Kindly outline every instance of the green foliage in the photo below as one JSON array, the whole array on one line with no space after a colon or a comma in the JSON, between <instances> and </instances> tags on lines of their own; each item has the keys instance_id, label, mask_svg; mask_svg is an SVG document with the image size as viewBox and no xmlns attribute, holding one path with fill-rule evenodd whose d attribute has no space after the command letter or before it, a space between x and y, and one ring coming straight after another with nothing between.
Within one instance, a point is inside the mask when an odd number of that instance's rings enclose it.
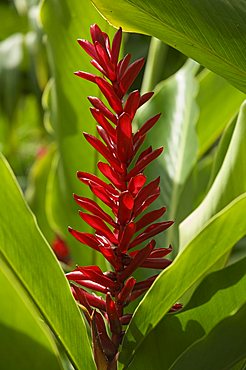
<instances>
[{"instance_id":1,"label":"green foliage","mask_svg":"<svg viewBox=\"0 0 246 370\"><path fill-rule=\"evenodd\" d=\"M94 369L90 346L88 340L85 326L83 320L70 291L68 283L54 255L38 228L34 217L31 213L25 202L18 186L6 162L1 155L0 167L1 177L0 202L1 206L0 211L1 224L0 245L1 258L6 266L10 268L15 277L25 292L31 299L42 315L44 319L64 348L71 360L78 369ZM81 364L81 358L83 358L83 364Z\"/></svg>"},{"instance_id":2,"label":"green foliage","mask_svg":"<svg viewBox=\"0 0 246 370\"><path fill-rule=\"evenodd\" d=\"M145 0L120 0L116 2L112 2L109 0L93 0L99 11L113 24L117 27L121 25L125 31L142 33L154 36L177 49L222 76L228 79L231 83L242 91L246 93L245 59L246 49L244 38L246 27L244 20L246 12L245 4L244 0L211 2L206 0L185 2L181 0L170 0L161 2L156 0L151 1Z\"/></svg>"},{"instance_id":3,"label":"green foliage","mask_svg":"<svg viewBox=\"0 0 246 370\"><path fill-rule=\"evenodd\" d=\"M246 89L245 30L246 4L244 0L216 1L148 0L92 0L103 16L115 26L122 26L124 30L143 33L144 37L129 34L125 35L126 45L135 58L141 57L150 46L142 84L138 79L132 88L153 89L155 96L140 109L135 121L137 130L149 117L161 112L162 117L146 139L146 146L165 147L164 153L146 173L149 180L161 176L161 195L154 207L167 206L166 219L175 219L175 224L165 235L156 237L159 248L173 243L175 260L159 277L137 307L125 335L119 360L119 368L133 370L242 370L245 365L246 319L245 305L246 189L246 112L245 93ZM91 72L89 58L76 43L77 38L89 39L89 25L96 23L109 34L113 33L112 27L105 21L88 0L42 1L38 9L36 0L15 1L9 6L6 1L0 4L1 19L0 32L0 148L12 167L34 215L27 206L11 170L5 159L0 156L0 358L1 368L15 370L63 369L88 370L95 369L87 331L80 311L76 305L61 267L44 237L51 244L57 234L63 237L71 250L73 262L84 265L98 264L104 270L105 264L96 253L74 240L66 230L69 225L81 231L91 231L78 216L72 193L89 197L89 190L76 179L76 170L96 173L99 156L84 140L82 131L96 134L95 122L91 118L87 96L100 96L97 86L72 75L74 71L81 69ZM168 313L172 304L181 301L185 308L175 313ZM146 35L154 36L150 41Z\"/></svg>"},{"instance_id":4,"label":"green foliage","mask_svg":"<svg viewBox=\"0 0 246 370\"><path fill-rule=\"evenodd\" d=\"M193 350L193 344L197 342L210 342L210 335L217 330L217 326L222 321L234 314L240 309L244 302L244 298L245 276L243 272L246 267L246 258L227 268L209 274L200 284L193 295L185 310L175 315L171 314L166 315L144 340L138 349L131 364L127 367L131 370L136 369L153 369L157 370L173 368L176 369L176 360L183 352L188 353ZM222 351L213 351L213 356L206 355L212 362L206 369L211 368L218 369L223 368L218 364L220 354L224 357L226 352L231 353L230 349L231 343L229 342ZM190 366L195 363L196 369L201 369L206 362L204 358L198 358L190 362ZM245 332L240 338L240 343L243 343ZM190 367L180 361L184 369ZM218 343L221 344L221 338L218 338ZM232 333L227 333L229 339Z\"/></svg>"},{"instance_id":5,"label":"green foliage","mask_svg":"<svg viewBox=\"0 0 246 370\"><path fill-rule=\"evenodd\" d=\"M0 308L0 348L1 366L3 369L16 370L18 365L18 370L40 370L44 369L51 370L61 370L61 363L57 348L51 335L39 317L23 288L11 271L9 267L1 261L0 268L0 299L1 303Z\"/></svg>"},{"instance_id":6,"label":"green foliage","mask_svg":"<svg viewBox=\"0 0 246 370\"><path fill-rule=\"evenodd\" d=\"M59 194L59 200L50 203L51 208L50 212L58 230L70 247L75 261L84 265L96 263L97 255L86 247L81 247L67 231L67 225L87 231L89 227L78 218L76 206L72 196L73 192L80 195L82 191L84 196L88 196L91 192L77 180L75 173L79 170L95 173L98 156L82 136L83 131L95 134L96 128L89 110L90 105L87 99L87 95L97 96L99 91L98 87L73 75L73 72L82 69L89 71L93 68L90 64L90 60L84 51L83 52L75 40L79 38L89 39L89 28L91 24L96 23L109 34L109 27L96 11L89 0L84 0L82 7L80 1L64 1L57 8L57 1L43 1L41 11L41 17L44 29L47 35L47 43L50 63L55 82L51 85L50 98L51 121L58 147L59 158L57 165L53 167L56 178L56 184L51 184L52 192Z\"/></svg>"},{"instance_id":7,"label":"green foliage","mask_svg":"<svg viewBox=\"0 0 246 370\"><path fill-rule=\"evenodd\" d=\"M140 345L147 334L151 332L174 303L198 281L213 265L217 261L225 254L230 251L234 244L244 236L246 232L246 221L243 216L245 211L246 201L246 194L244 193L211 219L206 225L178 256L170 267L162 272L140 303L128 328L123 343L123 348L120 360L123 364L129 364L135 351ZM179 282L175 287L175 289L171 288L175 282ZM206 253L203 251L206 246Z\"/></svg>"},{"instance_id":8,"label":"green foliage","mask_svg":"<svg viewBox=\"0 0 246 370\"><path fill-rule=\"evenodd\" d=\"M167 206L167 219L178 219L177 210L181 191L196 161L198 144L195 130L195 126L198 115L198 108L195 99L198 89L198 84L195 75L200 65L189 59L184 66L173 76L157 85L154 96L149 103L145 104L137 116L137 121L139 126L149 118L159 112L164 112L157 124L151 131L146 140L146 147L153 144L157 147L162 146L165 142L164 153L158 160L154 162L150 169L145 170L150 179L161 175L161 186L162 192L157 202L159 207ZM156 238L159 242L168 244L178 239L173 236L176 227L172 227L166 234L166 241L164 241L162 236Z\"/></svg>"},{"instance_id":9,"label":"green foliage","mask_svg":"<svg viewBox=\"0 0 246 370\"><path fill-rule=\"evenodd\" d=\"M241 108L235 128L227 151L222 165L219 172L214 181L206 197L196 210L180 225L180 244L182 248L192 239L203 226L215 213L220 211L224 207L235 198L246 191L246 104L244 103ZM237 180L240 176L240 181Z\"/></svg>"}]
</instances>

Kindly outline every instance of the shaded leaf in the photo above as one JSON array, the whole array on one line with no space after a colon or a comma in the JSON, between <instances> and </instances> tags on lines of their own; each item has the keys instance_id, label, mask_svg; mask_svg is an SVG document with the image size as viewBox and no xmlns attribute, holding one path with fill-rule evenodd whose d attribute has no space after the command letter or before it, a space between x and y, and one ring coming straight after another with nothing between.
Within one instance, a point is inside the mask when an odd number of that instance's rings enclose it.
<instances>
[{"instance_id":1,"label":"shaded leaf","mask_svg":"<svg viewBox=\"0 0 246 370\"><path fill-rule=\"evenodd\" d=\"M129 364L135 351L141 344L145 336L153 330L173 304L199 280L220 258L230 251L232 247L246 232L246 220L244 216L246 201L246 193L237 198L219 213L214 216L200 232L178 256L172 264L172 265L162 272L143 299L136 310L124 337L122 353L119 360L125 365ZM207 254L203 251L205 247Z\"/></svg>"},{"instance_id":2,"label":"shaded leaf","mask_svg":"<svg viewBox=\"0 0 246 370\"><path fill-rule=\"evenodd\" d=\"M0 158L0 171L1 175L0 192L0 216L1 220L0 233L0 252L11 270L15 275L19 282L27 292L43 316L46 322L62 345L67 353L71 361L78 369L82 369L86 368L94 370L94 364L92 358L92 354L83 320L78 308L72 296L68 283L61 268L58 263L55 256L37 227L36 221L25 202L18 186L8 165L2 156Z\"/></svg>"}]
</instances>

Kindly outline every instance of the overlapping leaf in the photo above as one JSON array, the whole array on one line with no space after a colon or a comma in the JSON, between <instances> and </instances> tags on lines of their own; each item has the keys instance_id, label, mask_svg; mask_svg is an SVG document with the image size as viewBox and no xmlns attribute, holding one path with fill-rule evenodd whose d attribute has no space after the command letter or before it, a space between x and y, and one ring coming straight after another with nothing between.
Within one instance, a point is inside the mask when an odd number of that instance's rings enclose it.
<instances>
[{"instance_id":1,"label":"overlapping leaf","mask_svg":"<svg viewBox=\"0 0 246 370\"><path fill-rule=\"evenodd\" d=\"M146 138L148 145L164 146L164 155L152 164L151 169L145 171L150 178L161 175L161 194L158 200L159 207L167 206L168 218L172 219L176 218L178 204L180 193L184 184L188 177L196 160L197 150L197 142L195 128L196 120L198 117L198 111L195 99L198 87L195 75L199 67L199 65L190 59L177 73L167 80L157 85L154 97L141 110L137 117L140 126L150 117L160 112L162 115L159 121ZM173 241L173 227L167 234L168 243ZM163 236L157 240L164 243Z\"/></svg>"},{"instance_id":2,"label":"overlapping leaf","mask_svg":"<svg viewBox=\"0 0 246 370\"><path fill-rule=\"evenodd\" d=\"M0 252L3 259L36 305L77 369L90 369L94 370L94 365L85 326L81 315L72 296L66 279L54 255L37 227L35 219L27 207L21 194L18 186L5 160L1 155L0 160L1 186L0 193L0 216L1 220L0 233Z\"/></svg>"},{"instance_id":3,"label":"overlapping leaf","mask_svg":"<svg viewBox=\"0 0 246 370\"><path fill-rule=\"evenodd\" d=\"M150 333L156 326L172 305L195 283L225 254L230 251L233 246L246 232L246 220L244 216L246 204L246 193L237 198L219 213L214 216L210 221L190 243L176 259L172 265L162 273L140 303L127 330L123 343L123 351L120 358L121 363L128 365L132 358L136 350L141 344L146 335Z\"/></svg>"},{"instance_id":4,"label":"overlapping leaf","mask_svg":"<svg viewBox=\"0 0 246 370\"><path fill-rule=\"evenodd\" d=\"M55 132L55 136L58 143L59 163L55 174L57 178L55 186L52 191L60 195L58 199L51 203L50 207L57 206L51 210L52 216L71 249L75 262L83 264L96 262L92 251L82 247L71 237L67 231L68 225L86 231L86 224L82 222L77 215L77 207L72 197L73 193L88 195L90 190L80 184L76 177L76 172L80 170L92 172L96 170L97 154L88 144L82 136L82 131L86 131L92 134L96 132L96 125L90 114L87 95L97 96L99 91L96 86L73 75L74 71L81 69L91 72L93 68L90 64L90 59L81 49L77 43L78 38L90 39L89 28L91 24L96 23L105 31L110 34L110 27L97 12L89 0L63 1L59 4L54 0L42 2L41 17L45 33L47 34L47 44L54 83L51 88L50 95L51 122Z\"/></svg>"},{"instance_id":5,"label":"overlapping leaf","mask_svg":"<svg viewBox=\"0 0 246 370\"><path fill-rule=\"evenodd\" d=\"M121 25L124 30L131 32L138 32L154 36L158 38L189 56L208 68L226 78L235 86L246 93L246 47L245 43L246 25L245 21L246 11L245 0L224 0L213 2L204 0L200 1L193 0L188 2L181 0L168 0L164 1L152 0L151 2L147 0L121 0L114 2L107 0L92 0L98 9L110 22L116 26Z\"/></svg>"},{"instance_id":6,"label":"overlapping leaf","mask_svg":"<svg viewBox=\"0 0 246 370\"><path fill-rule=\"evenodd\" d=\"M18 283L9 269L0 260L0 284L1 288L0 293L0 340L1 344L0 349L1 366L3 369L16 370L18 365L18 370L41 370L45 368L47 370L60 370L62 369L57 348L52 337L38 315L20 284Z\"/></svg>"},{"instance_id":7,"label":"overlapping leaf","mask_svg":"<svg viewBox=\"0 0 246 370\"><path fill-rule=\"evenodd\" d=\"M242 307L246 300L244 293L246 278L244 273L246 266L246 257L244 259L224 269L212 273L207 276L198 287L193 295L191 300L184 310L174 315L166 315L156 327L145 339L137 351L132 362L128 368L131 370L136 369L146 369L165 370L170 368L173 363L173 368L176 369L174 364L177 358L187 351L186 356L190 346L199 341L204 343L209 340L212 331L217 331L217 326L220 322L236 312ZM209 352L205 355L213 362L215 368L221 368L218 362L219 358L225 356L225 350L216 348L216 357ZM190 361L188 368L190 368L194 362L199 369L198 363L206 363L205 358L200 362L196 361ZM229 338L230 338L230 333L226 327L225 329ZM235 340L240 346L241 340ZM187 368L183 363L183 369ZM237 356L234 360L236 362Z\"/></svg>"},{"instance_id":8,"label":"overlapping leaf","mask_svg":"<svg viewBox=\"0 0 246 370\"><path fill-rule=\"evenodd\" d=\"M241 107L236 126L234 130L232 138L222 165L216 178L206 197L196 210L184 220L180 226L180 245L182 249L190 240L192 240L203 226L215 213L220 211L224 207L235 198L246 191L246 105L244 102Z\"/></svg>"}]
</instances>

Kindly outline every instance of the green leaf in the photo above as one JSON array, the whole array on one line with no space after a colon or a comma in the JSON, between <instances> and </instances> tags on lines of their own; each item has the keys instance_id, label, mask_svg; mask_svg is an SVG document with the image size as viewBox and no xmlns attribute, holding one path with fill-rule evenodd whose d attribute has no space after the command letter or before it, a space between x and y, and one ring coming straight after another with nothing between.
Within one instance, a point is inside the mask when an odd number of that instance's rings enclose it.
<instances>
[{"instance_id":1,"label":"green leaf","mask_svg":"<svg viewBox=\"0 0 246 370\"><path fill-rule=\"evenodd\" d=\"M246 268L246 258L226 268L212 273L207 276L198 287L192 297L191 300L184 310L179 313L166 315L149 335L145 339L138 349L128 370L138 369L147 370L152 368L156 370L167 370L184 351L194 343L201 339L208 338L212 330L224 319L233 314L245 303L246 299L244 294L246 279L244 272ZM240 345L240 338L235 341ZM216 369L221 369L218 365ZM195 362L197 366L199 362ZM183 369L187 369L184 365ZM207 369L211 369L208 365Z\"/></svg>"},{"instance_id":2,"label":"green leaf","mask_svg":"<svg viewBox=\"0 0 246 370\"><path fill-rule=\"evenodd\" d=\"M240 360L245 359L246 353L246 349L245 345L246 339L246 303L240 310L230 317L226 318L216 326L208 336L197 342L178 358L176 362L170 368L170 370L181 370L185 369L196 370L206 370L229 369Z\"/></svg>"},{"instance_id":3,"label":"green leaf","mask_svg":"<svg viewBox=\"0 0 246 370\"><path fill-rule=\"evenodd\" d=\"M48 151L39 158L37 158L31 169L29 176L28 183L28 187L25 194L27 200L30 207L37 218L37 222L39 226L47 241L51 243L55 236L50 224L49 223L47 218L46 205L47 189L47 185L48 177L50 172L52 160L55 153L55 148L53 144L49 147L43 149Z\"/></svg>"},{"instance_id":4,"label":"green leaf","mask_svg":"<svg viewBox=\"0 0 246 370\"><path fill-rule=\"evenodd\" d=\"M224 256L241 237L245 235L246 231L246 219L244 216L246 204L246 192L224 208L220 213L216 214L190 243L178 256L170 267L163 271L140 303L131 321L124 337L122 353L119 361L125 365L129 364L136 350L141 344L146 335L151 332L174 303L198 281L218 260ZM203 250L206 248L207 253Z\"/></svg>"},{"instance_id":5,"label":"green leaf","mask_svg":"<svg viewBox=\"0 0 246 370\"><path fill-rule=\"evenodd\" d=\"M149 103L145 104L137 116L139 126L143 124L146 120L157 113L162 112L162 116L156 125L150 132L146 139L146 145L164 146L164 155L160 157L151 165L151 169L146 169L146 173L150 178L161 175L161 194L154 206L158 207L167 206L167 216L170 220L175 218L179 200L180 193L189 175L196 160L197 145L195 125L198 114L197 106L194 98L197 92L197 83L195 75L200 65L189 59L182 68L173 76L157 85L154 96ZM173 238L174 226L166 233L167 237L166 243L172 242ZM165 243L162 235L158 242Z\"/></svg>"},{"instance_id":6,"label":"green leaf","mask_svg":"<svg viewBox=\"0 0 246 370\"><path fill-rule=\"evenodd\" d=\"M1 344L0 348L1 368L11 370L26 370L57 370L62 369L61 363L58 352L53 338L44 324L40 319L40 317L28 298L26 293L7 267L0 260L0 340Z\"/></svg>"},{"instance_id":7,"label":"green leaf","mask_svg":"<svg viewBox=\"0 0 246 370\"><path fill-rule=\"evenodd\" d=\"M46 36L50 63L54 82L51 86L50 106L51 112L50 119L54 129L56 139L58 144L59 162L56 175L57 179L56 190L61 196L53 214L56 223L71 249L74 261L83 265L87 263L91 264L96 262L96 257L93 251L77 242L67 231L68 226L85 231L91 231L86 223L82 221L78 215L78 208L75 204L72 193L82 194L86 197L91 195L90 189L80 183L76 176L76 171L81 170L93 173L97 171L96 163L99 156L86 141L81 133L85 131L92 134L96 134L96 125L90 114L89 108L90 104L87 99L87 95L98 96L99 90L95 84L78 78L72 73L80 69L90 72L94 72L93 68L90 63L90 57L81 49L76 40L79 38L90 39L89 26L95 22L106 32L111 34L110 27L100 16L89 0L62 1L57 7L57 0L46 0L42 2L41 13L41 18Z\"/></svg>"},{"instance_id":8,"label":"green leaf","mask_svg":"<svg viewBox=\"0 0 246 370\"><path fill-rule=\"evenodd\" d=\"M246 48L245 41L246 25L245 21L246 11L245 0L224 0L213 2L205 0L201 1L194 0L187 2L180 0L168 0L164 1L152 0L120 0L116 2L109 0L92 0L100 12L104 16L115 26L122 26L125 31L142 33L154 36L177 49L228 80L239 89L246 93L246 57Z\"/></svg>"},{"instance_id":9,"label":"green leaf","mask_svg":"<svg viewBox=\"0 0 246 370\"><path fill-rule=\"evenodd\" d=\"M0 217L1 221L0 232L0 252L3 260L4 260L37 307L47 323L67 353L71 361L77 370L91 369L95 369L85 326L80 312L71 294L69 285L60 266L55 256L37 227L36 221L25 202L18 186L8 165L2 156L0 158L0 171L1 175L0 192Z\"/></svg>"},{"instance_id":10,"label":"green leaf","mask_svg":"<svg viewBox=\"0 0 246 370\"><path fill-rule=\"evenodd\" d=\"M184 220L180 226L180 247L183 248L199 231L203 226L214 214L218 212L235 198L246 191L246 103L243 103L241 107L240 111L230 144L219 172L215 180L206 197L196 210Z\"/></svg>"},{"instance_id":11,"label":"green leaf","mask_svg":"<svg viewBox=\"0 0 246 370\"><path fill-rule=\"evenodd\" d=\"M245 94L244 94L232 86L224 79L210 71L204 70L199 76L199 91L197 97L197 103L200 109L200 113L197 125L197 131L199 143L199 157L201 157L215 142L219 137L225 127L237 114L241 104L245 98Z\"/></svg>"}]
</instances>

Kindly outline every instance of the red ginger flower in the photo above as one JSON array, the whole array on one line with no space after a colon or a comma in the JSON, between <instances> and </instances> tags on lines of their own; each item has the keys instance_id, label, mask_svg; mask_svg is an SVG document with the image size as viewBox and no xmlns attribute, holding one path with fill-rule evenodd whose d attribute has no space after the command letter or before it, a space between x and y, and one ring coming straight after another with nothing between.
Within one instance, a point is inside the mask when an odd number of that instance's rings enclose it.
<instances>
[{"instance_id":1,"label":"red ginger flower","mask_svg":"<svg viewBox=\"0 0 246 370\"><path fill-rule=\"evenodd\" d=\"M76 195L74 199L82 209L88 212L80 211L80 217L95 230L95 234L77 231L69 227L70 233L83 244L101 253L111 265L113 271L103 272L98 266L77 267L76 270L67 274L69 281L77 283L72 288L75 298L84 309L88 321L92 328L95 359L98 367L103 358L109 370L117 367L116 360L119 346L124 332L123 326L129 324L132 315L124 313L125 306L146 292L157 277L156 275L139 282L131 276L138 267L158 269L163 270L172 262L164 257L171 252L171 248L155 248L156 243L152 238L144 248L141 244L170 227L174 221L154 222L166 212L165 207L140 215L158 198L160 191L158 178L146 184L146 176L142 173L148 165L162 153L163 147L153 150L151 146L139 154L133 166L132 164L148 132L155 125L161 114L156 115L143 124L136 133L132 133L132 123L137 109L152 97L152 91L141 96L138 90L133 91L125 98L126 93L143 67L144 59L140 59L130 64L130 54L126 55L122 60L118 61L122 35L121 27L116 33L111 46L108 35L100 30L97 25L93 25L90 30L93 44L85 40L78 40L79 44L92 58L91 63L104 77L99 77L93 74L81 71L75 72L77 76L97 84L109 104L110 109L97 97L87 97L92 105L91 112L98 124L97 129L100 138L84 133L86 140L106 159L107 163L101 162L97 164L99 170L111 183L107 183L91 173L81 172L77 174L80 181L89 186L93 194L110 208L114 217L104 211L94 200ZM88 292L85 288L105 294L106 299ZM111 337L108 336L105 326L105 320L109 323ZM176 304L172 310L179 308Z\"/></svg>"}]
</instances>

